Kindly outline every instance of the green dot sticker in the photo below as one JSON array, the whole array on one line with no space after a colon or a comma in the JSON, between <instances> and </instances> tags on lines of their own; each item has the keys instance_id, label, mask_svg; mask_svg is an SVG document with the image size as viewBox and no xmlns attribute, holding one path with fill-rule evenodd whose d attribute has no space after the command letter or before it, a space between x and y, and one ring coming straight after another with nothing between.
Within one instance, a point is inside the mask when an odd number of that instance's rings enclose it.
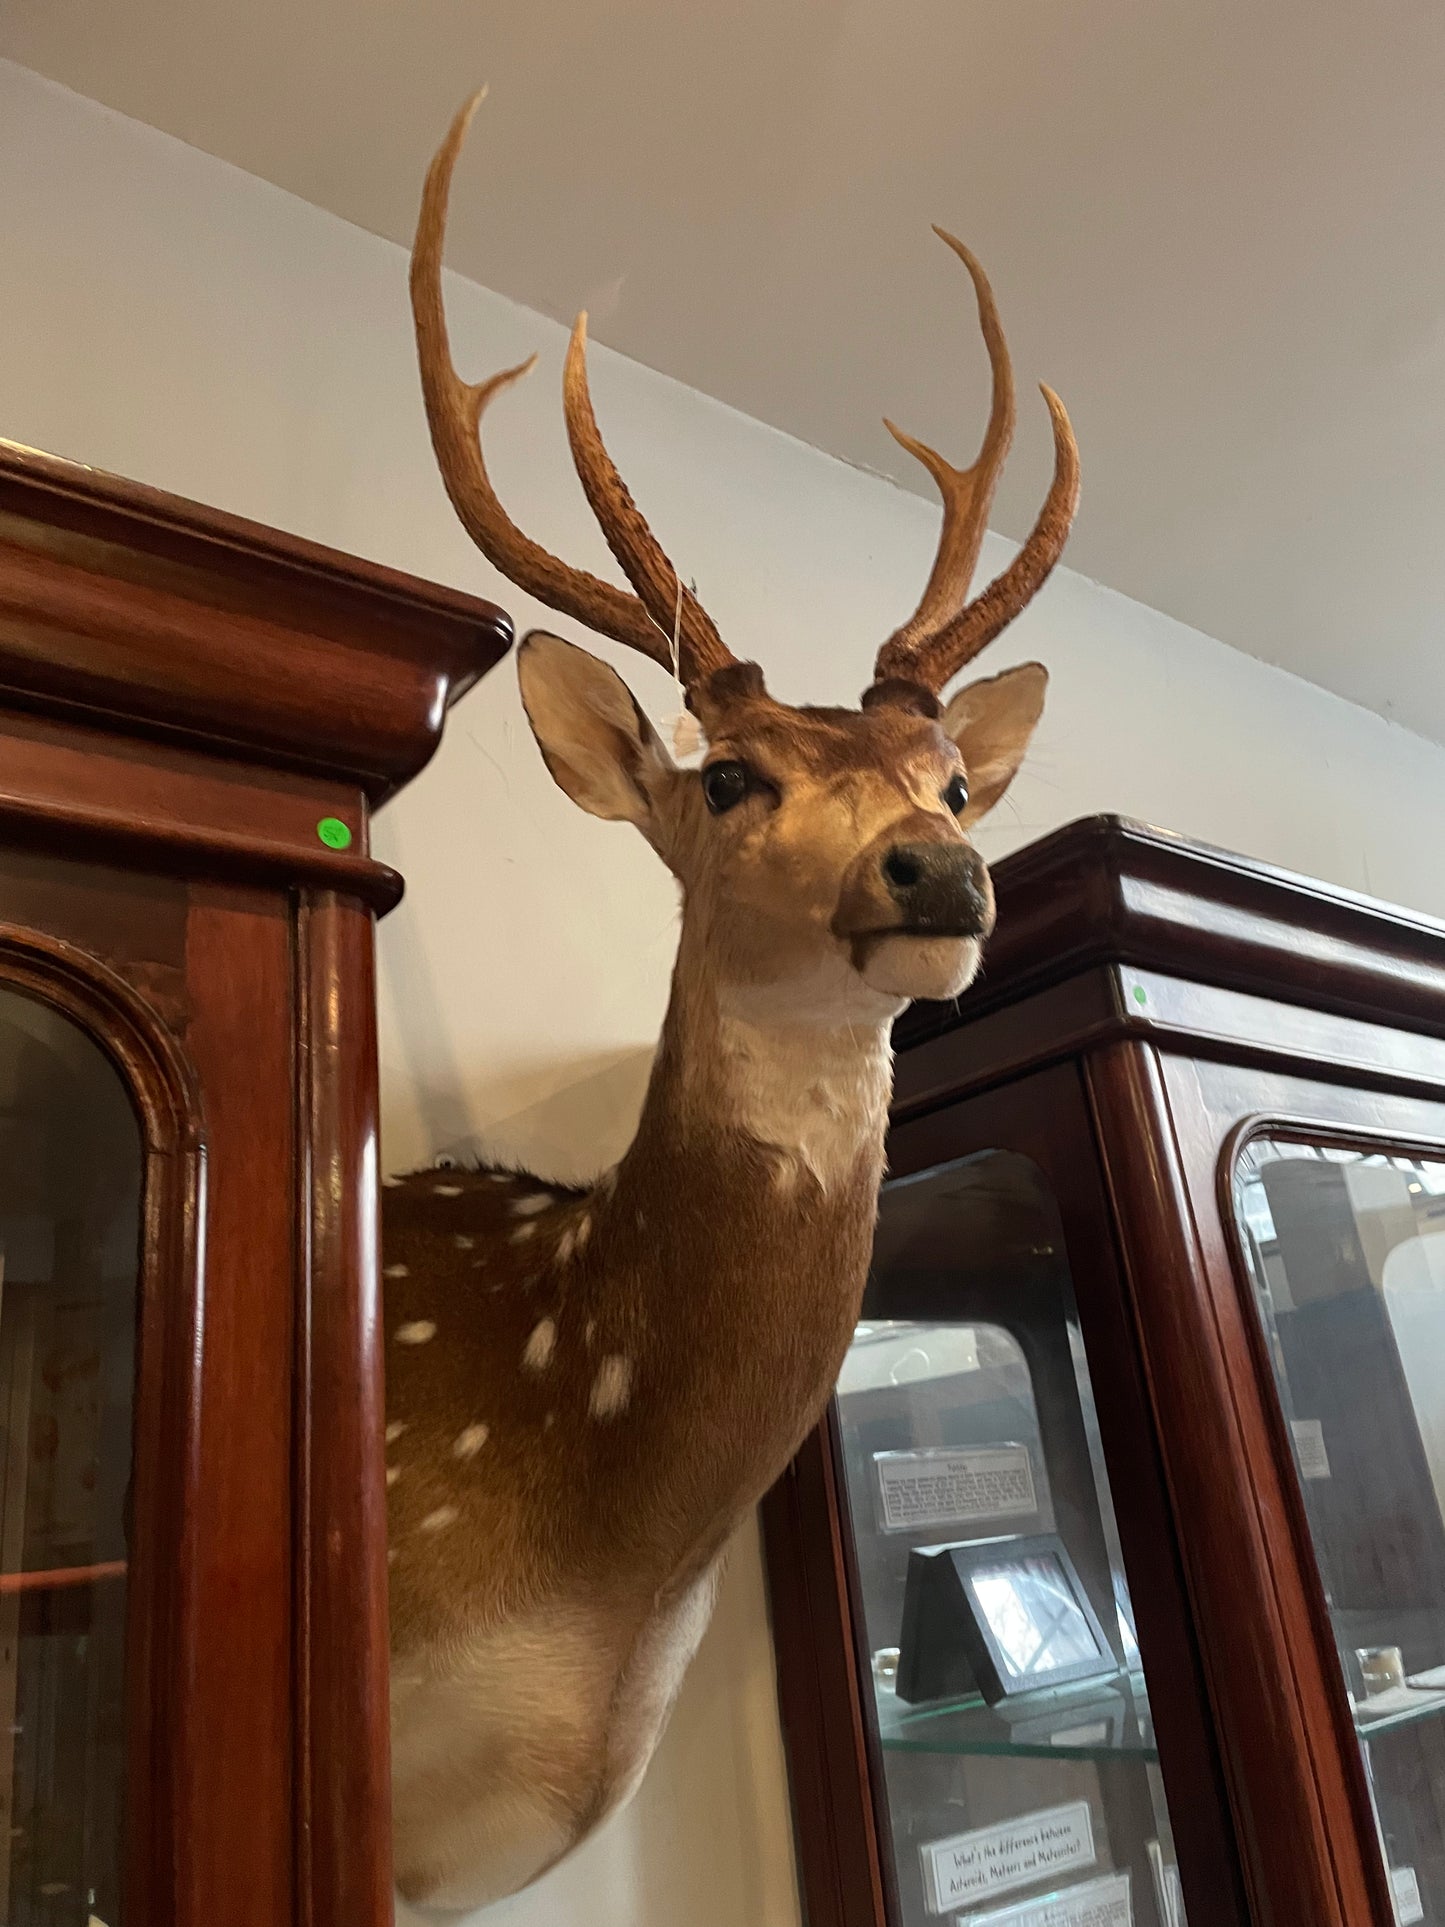
<instances>
[{"instance_id":1,"label":"green dot sticker","mask_svg":"<svg viewBox=\"0 0 1445 1927\"><path fill-rule=\"evenodd\" d=\"M351 845L353 837L350 827L342 820L334 816L325 816L317 823L316 832L320 840L329 848L340 851L348 849Z\"/></svg>"},{"instance_id":2,"label":"green dot sticker","mask_svg":"<svg viewBox=\"0 0 1445 1927\"><path fill-rule=\"evenodd\" d=\"M1146 989L1141 983L1133 987L1133 1000L1141 1007L1147 1006L1148 1000L1148 994Z\"/></svg>"}]
</instances>

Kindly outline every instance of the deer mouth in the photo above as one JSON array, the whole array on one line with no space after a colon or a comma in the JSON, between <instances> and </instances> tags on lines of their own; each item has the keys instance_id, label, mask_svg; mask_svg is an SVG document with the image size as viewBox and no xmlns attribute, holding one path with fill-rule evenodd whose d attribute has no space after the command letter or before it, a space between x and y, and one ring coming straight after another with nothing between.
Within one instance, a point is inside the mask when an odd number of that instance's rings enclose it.
<instances>
[{"instance_id":1,"label":"deer mouth","mask_svg":"<svg viewBox=\"0 0 1445 1927\"><path fill-rule=\"evenodd\" d=\"M959 995L975 977L982 955L983 930L914 923L882 928L851 940L852 967L871 989L904 999L946 999Z\"/></svg>"}]
</instances>

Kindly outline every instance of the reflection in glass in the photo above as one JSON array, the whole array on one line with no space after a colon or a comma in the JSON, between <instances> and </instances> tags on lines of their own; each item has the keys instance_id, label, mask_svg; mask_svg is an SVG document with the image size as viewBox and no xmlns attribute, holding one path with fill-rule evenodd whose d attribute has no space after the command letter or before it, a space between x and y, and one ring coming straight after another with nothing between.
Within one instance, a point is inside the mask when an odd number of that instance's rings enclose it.
<instances>
[{"instance_id":1,"label":"reflection in glass","mask_svg":"<svg viewBox=\"0 0 1445 1927\"><path fill-rule=\"evenodd\" d=\"M1058 1826L1064 1809L1079 1854L1069 1883L1114 1893L1127 1881L1135 1927L1185 1927L1170 1825L1058 1210L1039 1169L1022 1156L994 1151L885 1185L864 1314L839 1379L838 1420L866 1686L874 1710L883 1768L880 1821L891 1850L898 1927L932 1927L938 1875L929 1853L943 1841L966 1862L990 1866L989 1830ZM957 1651L927 1671L961 1682L945 1699L903 1700L897 1690L910 1553L947 1544L971 1547L960 1568L1016 1690L992 1708ZM1061 1540L1111 1650L1093 1677L1045 1689L1033 1683L1042 1670L1101 1661L1099 1643L1053 1560L1035 1555L1042 1535ZM979 1888L967 1905L988 1912L1042 1898L1060 1885L1043 1861L1001 1886Z\"/></svg>"},{"instance_id":2,"label":"reflection in glass","mask_svg":"<svg viewBox=\"0 0 1445 1927\"><path fill-rule=\"evenodd\" d=\"M137 1125L117 1073L90 1039L46 1005L0 989L0 1927L114 1927L118 1920L123 1778L123 1638L141 1166Z\"/></svg>"},{"instance_id":3,"label":"reflection in glass","mask_svg":"<svg viewBox=\"0 0 1445 1927\"><path fill-rule=\"evenodd\" d=\"M1395 1891L1398 1920L1445 1927L1445 1163L1373 1151L1278 1140L1253 1141L1234 1171L1237 1218L1276 1379L1376 1814L1382 1853Z\"/></svg>"},{"instance_id":4,"label":"reflection in glass","mask_svg":"<svg viewBox=\"0 0 1445 1927\"><path fill-rule=\"evenodd\" d=\"M1001 1659L1013 1678L1020 1681L1097 1659L1099 1651L1088 1623L1055 1564L1041 1558L1032 1558L994 1570L975 1569L968 1582L999 1646Z\"/></svg>"}]
</instances>

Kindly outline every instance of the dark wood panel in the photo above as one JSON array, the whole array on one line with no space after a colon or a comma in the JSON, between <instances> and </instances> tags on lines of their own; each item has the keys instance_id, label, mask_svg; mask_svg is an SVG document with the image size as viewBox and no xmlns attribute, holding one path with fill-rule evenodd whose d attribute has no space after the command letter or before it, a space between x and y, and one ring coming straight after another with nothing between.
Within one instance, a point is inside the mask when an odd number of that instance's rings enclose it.
<instances>
[{"instance_id":1,"label":"dark wood panel","mask_svg":"<svg viewBox=\"0 0 1445 1927\"><path fill-rule=\"evenodd\" d=\"M980 1151L1000 1148L1024 1154L1042 1173L1059 1210L1071 1283L1082 1332L1146 1677L1178 1859L1192 1920L1213 1927L1243 1927L1250 1917L1236 1847L1224 1770L1210 1715L1204 1668L1184 1568L1179 1526L1172 1512L1159 1434L1133 1326L1081 1066L1070 1062L914 1122L897 1125L890 1136L890 1169L901 1176ZM1082 1565L1081 1545L1097 1528L1080 1529L1094 1503L1087 1448L1081 1438L1060 1441L1065 1478L1050 1480L1075 1522L1065 1537ZM984 1284L988 1317L1012 1331L1029 1357L1037 1397L1044 1379L1027 1328L1040 1323L1023 1305L1034 1293L1024 1278L1002 1277ZM1106 1617L1113 1607L1107 1576L1107 1551L1098 1547L1105 1567L1098 1610ZM1069 1379L1073 1369L1065 1347L1054 1376Z\"/></svg>"},{"instance_id":2,"label":"dark wood panel","mask_svg":"<svg viewBox=\"0 0 1445 1927\"><path fill-rule=\"evenodd\" d=\"M1193 1918L1209 1927L1242 1927L1249 1918L1226 1791L1155 1426L1122 1286L1080 1073L1066 1064L896 1126L889 1140L890 1170L900 1178L991 1149L1019 1153L1042 1171L1060 1211L1072 1284L1095 1386L1097 1411L1148 1678L1178 1858ZM890 1827L882 1771L867 1703L869 1657L854 1610L857 1583L830 1419L813 1434L764 1506L765 1539L800 1861L810 1927L871 1927L897 1917L889 1860ZM1053 1500L1068 1517L1072 1549L1113 1605L1072 1365L1057 1319L1057 1262L1043 1275L969 1274L969 1312L1011 1330L1025 1350L1038 1397L1054 1406L1060 1451L1049 1459ZM869 1297L871 1316L958 1317L967 1225L959 1224L956 1265L905 1307ZM1040 1300L1054 1306L1054 1330L1040 1343ZM1060 1393L1049 1402L1043 1377Z\"/></svg>"},{"instance_id":3,"label":"dark wood panel","mask_svg":"<svg viewBox=\"0 0 1445 1927\"><path fill-rule=\"evenodd\" d=\"M1387 1921L1362 1841L1349 1772L1337 1746L1329 1683L1320 1664L1310 1603L1295 1571L1280 1557L1280 1526L1288 1508L1258 1391L1253 1353L1218 1246L1207 1250L1175 1133L1175 1119L1189 1108L1185 1092L1171 1110L1159 1059L1147 1045L1114 1045L1089 1060L1088 1074L1114 1210L1122 1234L1131 1311L1156 1422L1233 1803L1234 1815L1255 1918L1277 1927L1358 1927Z\"/></svg>"},{"instance_id":4,"label":"dark wood panel","mask_svg":"<svg viewBox=\"0 0 1445 1927\"><path fill-rule=\"evenodd\" d=\"M187 896L185 885L175 878L119 873L97 864L0 847L0 900L6 924L18 938L31 931L68 942L87 955L104 961L152 1004L176 1036L183 1036L189 1012L185 980Z\"/></svg>"},{"instance_id":5,"label":"dark wood panel","mask_svg":"<svg viewBox=\"0 0 1445 1927\"><path fill-rule=\"evenodd\" d=\"M980 1013L968 1023L898 1053L893 1107L895 1119L915 1117L941 1104L1113 1041L1135 1037L1200 1057L1296 1073L1304 1071L1330 1076L1341 1082L1415 1093L1445 1090L1445 1040L1412 1030L1314 1009L1132 965L1100 963L1060 982Z\"/></svg>"},{"instance_id":6,"label":"dark wood panel","mask_svg":"<svg viewBox=\"0 0 1445 1927\"><path fill-rule=\"evenodd\" d=\"M391 1882L384 1408L379 1310L376 1073L372 919L358 902L326 892L303 901L298 928L299 1061L303 1148L300 1208L307 1236L301 1269L304 1316L298 1336L298 1470L302 1486L297 1557L302 1599L298 1645L303 1920L313 1927L391 1927Z\"/></svg>"},{"instance_id":7,"label":"dark wood panel","mask_svg":"<svg viewBox=\"0 0 1445 1927\"><path fill-rule=\"evenodd\" d=\"M265 893L197 888L189 919L188 970L195 1003L187 1042L201 1085L206 1152L201 1280L198 1430L168 1500L188 1513L188 1695L176 1736L187 1754L180 1825L186 1842L188 1882L177 1927L247 1927L294 1918L296 1875L294 1734L293 1477L294 1270L297 1240L292 928L285 900Z\"/></svg>"},{"instance_id":8,"label":"dark wood panel","mask_svg":"<svg viewBox=\"0 0 1445 1927\"><path fill-rule=\"evenodd\" d=\"M369 816L365 795L352 784L256 769L168 746L133 743L104 731L0 714L0 835L10 847L27 846L88 861L137 866L181 876L224 876L283 883L311 879L322 886L344 887L384 912L400 899L402 885L395 871L368 858ZM319 823L334 818L351 830L354 845L344 852L321 841ZM123 880L111 875L111 894L125 890Z\"/></svg>"},{"instance_id":9,"label":"dark wood panel","mask_svg":"<svg viewBox=\"0 0 1445 1927\"><path fill-rule=\"evenodd\" d=\"M861 1697L841 1496L830 1420L825 1418L763 1501L761 1517L770 1591L772 1627L800 1876L809 1927L882 1927L888 1918L886 1897L892 1882L880 1843L871 1780L881 1786L881 1761L873 1744Z\"/></svg>"},{"instance_id":10,"label":"dark wood panel","mask_svg":"<svg viewBox=\"0 0 1445 1927\"><path fill-rule=\"evenodd\" d=\"M350 776L378 800L423 767L439 740L446 706L498 660L511 642L511 622L495 606L71 463L0 441L0 687L13 701L64 714L91 713L144 733L176 735L265 761Z\"/></svg>"},{"instance_id":11,"label":"dark wood panel","mask_svg":"<svg viewBox=\"0 0 1445 1927\"><path fill-rule=\"evenodd\" d=\"M967 1023L980 1013L1102 964L1132 964L1314 1008L1445 1036L1445 923L1116 817L1100 816L1076 822L993 866L999 916L983 977L955 1006L917 1005L897 1026L897 1042L905 1047Z\"/></svg>"}]
</instances>

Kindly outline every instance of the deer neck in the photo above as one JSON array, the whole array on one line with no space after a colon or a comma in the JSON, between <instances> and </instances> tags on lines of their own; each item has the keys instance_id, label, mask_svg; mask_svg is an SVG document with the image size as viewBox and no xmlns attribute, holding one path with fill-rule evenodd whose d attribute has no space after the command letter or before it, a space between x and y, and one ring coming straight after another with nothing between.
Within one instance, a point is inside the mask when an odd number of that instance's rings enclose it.
<instances>
[{"instance_id":1,"label":"deer neck","mask_svg":"<svg viewBox=\"0 0 1445 1927\"><path fill-rule=\"evenodd\" d=\"M638 1134L609 1187L615 1249L645 1292L648 1338L672 1395L656 1415L665 1437L658 1449L685 1491L679 1513L725 1532L780 1472L825 1405L859 1312L875 1217L891 1078L888 1026L894 1007L837 975L765 990L721 984L684 940L663 1035Z\"/></svg>"},{"instance_id":2,"label":"deer neck","mask_svg":"<svg viewBox=\"0 0 1445 1927\"><path fill-rule=\"evenodd\" d=\"M780 1208L791 1200L813 1220L864 1203L871 1216L881 1161L891 1083L890 1026L900 1004L869 989L842 960L829 958L775 983L723 982L711 965L705 943L691 937L685 925L660 1045L634 1152L649 1171L669 1174L684 1192L700 1158L719 1162L732 1183Z\"/></svg>"}]
</instances>

